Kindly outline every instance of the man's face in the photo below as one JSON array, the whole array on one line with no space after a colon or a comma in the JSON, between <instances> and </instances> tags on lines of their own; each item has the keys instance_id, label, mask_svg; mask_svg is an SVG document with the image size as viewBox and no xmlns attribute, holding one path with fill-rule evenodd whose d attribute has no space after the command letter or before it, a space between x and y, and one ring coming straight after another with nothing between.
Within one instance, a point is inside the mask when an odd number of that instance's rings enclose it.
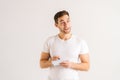
<instances>
[{"instance_id":1,"label":"man's face","mask_svg":"<svg viewBox=\"0 0 120 80\"><path fill-rule=\"evenodd\" d=\"M63 15L63 16L58 18L58 23L55 23L56 27L58 27L60 31L61 32L65 34L67 34L71 32L71 30L70 19L68 15Z\"/></svg>"}]
</instances>

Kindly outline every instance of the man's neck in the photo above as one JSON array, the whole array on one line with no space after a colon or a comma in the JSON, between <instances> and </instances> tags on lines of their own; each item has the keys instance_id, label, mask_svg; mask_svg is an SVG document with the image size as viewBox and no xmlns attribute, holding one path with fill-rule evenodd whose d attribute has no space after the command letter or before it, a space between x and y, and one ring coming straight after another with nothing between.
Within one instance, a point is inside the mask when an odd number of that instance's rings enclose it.
<instances>
[{"instance_id":1,"label":"man's neck","mask_svg":"<svg viewBox=\"0 0 120 80\"><path fill-rule=\"evenodd\" d=\"M67 40L71 38L72 34L73 33L63 34L65 33L60 33L58 34L59 38L61 38L63 40Z\"/></svg>"}]
</instances>

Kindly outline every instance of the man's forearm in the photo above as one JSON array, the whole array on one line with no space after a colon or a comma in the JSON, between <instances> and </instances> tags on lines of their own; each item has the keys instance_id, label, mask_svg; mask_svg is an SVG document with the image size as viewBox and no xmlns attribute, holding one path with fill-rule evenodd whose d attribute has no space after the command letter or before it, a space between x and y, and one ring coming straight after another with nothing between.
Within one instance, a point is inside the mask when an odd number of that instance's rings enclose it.
<instances>
[{"instance_id":1,"label":"man's forearm","mask_svg":"<svg viewBox=\"0 0 120 80\"><path fill-rule=\"evenodd\" d=\"M48 68L48 67L52 66L52 64L50 60L46 61L42 60L40 62L40 67L43 68Z\"/></svg>"},{"instance_id":2,"label":"man's forearm","mask_svg":"<svg viewBox=\"0 0 120 80\"><path fill-rule=\"evenodd\" d=\"M87 71L89 70L89 63L72 63L71 68L76 70Z\"/></svg>"}]
</instances>

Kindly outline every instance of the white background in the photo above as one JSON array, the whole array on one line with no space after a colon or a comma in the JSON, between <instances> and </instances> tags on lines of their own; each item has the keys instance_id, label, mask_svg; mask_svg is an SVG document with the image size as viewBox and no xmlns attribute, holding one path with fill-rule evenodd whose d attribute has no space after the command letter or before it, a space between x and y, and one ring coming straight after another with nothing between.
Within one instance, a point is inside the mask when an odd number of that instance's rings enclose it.
<instances>
[{"instance_id":1,"label":"white background","mask_svg":"<svg viewBox=\"0 0 120 80\"><path fill-rule=\"evenodd\" d=\"M74 34L78 35L86 40L90 49L90 55L91 67L89 71L87 72L79 72L80 76L80 80L120 80L120 76L119 78L120 72L120 40L120 6L120 1L118 0L0 0L0 80L47 80L48 70L49 69L40 69L39 65L40 53L41 49L42 51L43 44L47 37L58 33L58 29L54 27L54 22L53 17L56 12L61 10L65 10L69 11L71 18L72 26L72 30Z\"/></svg>"}]
</instances>

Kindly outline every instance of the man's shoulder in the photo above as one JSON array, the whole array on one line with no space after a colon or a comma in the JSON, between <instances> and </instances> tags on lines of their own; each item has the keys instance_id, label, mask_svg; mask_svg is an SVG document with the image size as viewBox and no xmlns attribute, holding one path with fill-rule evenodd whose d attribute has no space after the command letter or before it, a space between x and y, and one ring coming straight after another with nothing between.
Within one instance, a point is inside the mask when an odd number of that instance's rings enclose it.
<instances>
[{"instance_id":1,"label":"man's shoulder","mask_svg":"<svg viewBox=\"0 0 120 80\"><path fill-rule=\"evenodd\" d=\"M49 36L47 39L48 42L54 41L57 35L52 35L54 36Z\"/></svg>"},{"instance_id":2,"label":"man's shoulder","mask_svg":"<svg viewBox=\"0 0 120 80\"><path fill-rule=\"evenodd\" d=\"M79 41L83 39L81 37L77 35L73 35L74 39L75 39Z\"/></svg>"},{"instance_id":3,"label":"man's shoulder","mask_svg":"<svg viewBox=\"0 0 120 80\"><path fill-rule=\"evenodd\" d=\"M85 40L81 37L77 35L73 35L73 36L76 40L78 43L84 42Z\"/></svg>"}]
</instances>

